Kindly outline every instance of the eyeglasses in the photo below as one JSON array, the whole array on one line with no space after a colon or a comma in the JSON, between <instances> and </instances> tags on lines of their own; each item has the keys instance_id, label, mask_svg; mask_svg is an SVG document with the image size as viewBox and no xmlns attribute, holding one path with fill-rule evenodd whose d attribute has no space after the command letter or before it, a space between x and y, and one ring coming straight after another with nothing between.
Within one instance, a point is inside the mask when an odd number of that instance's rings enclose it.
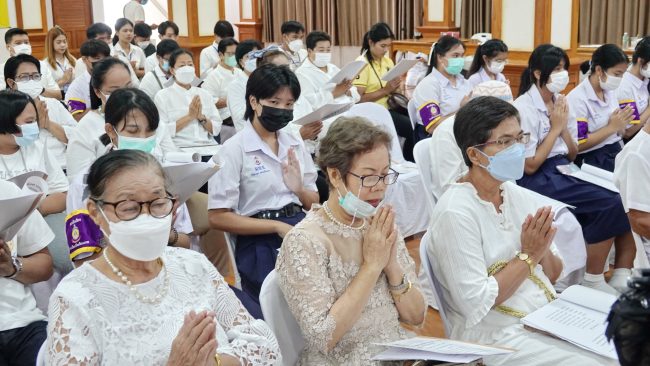
<instances>
[{"instance_id":1,"label":"eyeglasses","mask_svg":"<svg viewBox=\"0 0 650 366\"><path fill-rule=\"evenodd\" d=\"M347 173L360 179L363 187L370 188L376 186L381 180L386 185L394 184L397 180L399 173L390 168L390 173L383 175L371 175L361 176L351 172Z\"/></svg>"},{"instance_id":2,"label":"eyeglasses","mask_svg":"<svg viewBox=\"0 0 650 366\"><path fill-rule=\"evenodd\" d=\"M38 74L26 75L24 75L16 77L15 81L18 82L26 82L32 80L36 81L40 81L42 77L40 73L36 73Z\"/></svg>"},{"instance_id":3,"label":"eyeglasses","mask_svg":"<svg viewBox=\"0 0 650 366\"><path fill-rule=\"evenodd\" d=\"M152 217L159 218L163 218L169 215L173 210L176 199L169 197L165 197L163 198L159 198L149 201L142 201L144 202L129 200L124 200L116 202L108 202L91 198L95 202L100 205L109 205L114 207L115 216L122 221L129 221L135 219L140 215L145 204L149 206L149 213Z\"/></svg>"},{"instance_id":4,"label":"eyeglasses","mask_svg":"<svg viewBox=\"0 0 650 366\"><path fill-rule=\"evenodd\" d=\"M474 145L473 147L485 146L488 145L495 144L501 147L507 147L511 146L516 143L527 144L530 140L530 133L523 133L516 137L508 136L499 138L493 141L489 141L482 144Z\"/></svg>"}]
</instances>

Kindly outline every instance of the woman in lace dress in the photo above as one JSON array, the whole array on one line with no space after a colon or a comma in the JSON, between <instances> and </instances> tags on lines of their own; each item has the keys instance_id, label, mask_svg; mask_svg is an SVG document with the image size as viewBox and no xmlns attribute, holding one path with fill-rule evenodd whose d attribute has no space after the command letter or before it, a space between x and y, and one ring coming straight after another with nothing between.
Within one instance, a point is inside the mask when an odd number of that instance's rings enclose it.
<instances>
[{"instance_id":1,"label":"woman in lace dress","mask_svg":"<svg viewBox=\"0 0 650 366\"><path fill-rule=\"evenodd\" d=\"M339 118L330 128L320 147L319 162L322 171L326 172L330 188L330 197L321 207L312 209L304 220L293 228L285 238L276 265L280 285L292 312L299 323L307 344L301 356L300 365L372 365L370 358L380 351L373 343L389 342L408 337L398 322L421 324L424 319L426 304L416 283L415 266L396 228L393 209L387 206L380 207L388 185L395 182L398 174L390 168L389 136L362 118Z\"/></svg>"},{"instance_id":2,"label":"woman in lace dress","mask_svg":"<svg viewBox=\"0 0 650 366\"><path fill-rule=\"evenodd\" d=\"M85 263L63 279L50 299L47 350L47 364L59 365L273 365L281 362L278 344L272 332L264 322L251 317L214 267L203 255L186 249L166 247L176 202L166 191L163 169L152 155L136 150L116 150L101 157L91 166L87 179L90 196L87 207L90 215L99 225L109 244L98 259Z\"/></svg>"}]
</instances>

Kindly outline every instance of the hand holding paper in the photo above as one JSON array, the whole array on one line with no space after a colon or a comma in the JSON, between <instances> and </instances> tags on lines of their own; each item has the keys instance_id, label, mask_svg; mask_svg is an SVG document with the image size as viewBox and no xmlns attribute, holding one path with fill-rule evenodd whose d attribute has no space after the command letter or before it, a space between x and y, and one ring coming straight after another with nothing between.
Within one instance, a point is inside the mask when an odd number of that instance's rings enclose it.
<instances>
[{"instance_id":1,"label":"hand holding paper","mask_svg":"<svg viewBox=\"0 0 650 366\"><path fill-rule=\"evenodd\" d=\"M380 80L386 81L390 81L407 73L409 69L419 62L418 60L409 60L403 59L383 76Z\"/></svg>"},{"instance_id":2,"label":"hand holding paper","mask_svg":"<svg viewBox=\"0 0 650 366\"><path fill-rule=\"evenodd\" d=\"M354 61L346 65L334 76L327 82L330 84L335 84L337 85L341 83L346 80L350 81L356 79L357 75L368 65L363 59L358 61Z\"/></svg>"}]
</instances>

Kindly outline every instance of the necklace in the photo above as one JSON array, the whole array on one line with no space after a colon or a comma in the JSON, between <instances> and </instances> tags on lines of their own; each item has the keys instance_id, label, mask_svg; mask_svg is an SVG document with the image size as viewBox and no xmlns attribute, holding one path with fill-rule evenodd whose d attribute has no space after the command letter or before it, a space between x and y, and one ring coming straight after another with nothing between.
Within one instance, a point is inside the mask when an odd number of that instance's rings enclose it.
<instances>
[{"instance_id":1,"label":"necklace","mask_svg":"<svg viewBox=\"0 0 650 366\"><path fill-rule=\"evenodd\" d=\"M164 279L163 288L161 292L154 297L150 297L142 295L123 272L116 267L109 259L107 253L107 249L103 249L103 258L108 264L111 268L114 274L120 278L124 284L128 286L131 292L135 295L136 299L142 302L152 304L158 304L161 300L167 293L169 285L169 275L161 259L159 259L160 262L164 271Z\"/></svg>"},{"instance_id":2,"label":"necklace","mask_svg":"<svg viewBox=\"0 0 650 366\"><path fill-rule=\"evenodd\" d=\"M324 202L322 206L324 211L329 219L336 224L352 230L357 230L361 231L361 230L365 229L367 222L364 218L363 221L362 225L358 227L354 227L350 225L346 224L343 223L336 219L334 216L326 201L326 202Z\"/></svg>"}]
</instances>

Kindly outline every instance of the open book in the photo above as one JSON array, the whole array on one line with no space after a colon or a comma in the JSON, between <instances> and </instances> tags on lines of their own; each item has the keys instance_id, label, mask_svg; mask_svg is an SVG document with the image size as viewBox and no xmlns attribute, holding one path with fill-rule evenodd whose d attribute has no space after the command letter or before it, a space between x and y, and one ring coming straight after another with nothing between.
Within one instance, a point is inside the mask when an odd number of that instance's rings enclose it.
<instances>
[{"instance_id":1,"label":"open book","mask_svg":"<svg viewBox=\"0 0 650 366\"><path fill-rule=\"evenodd\" d=\"M562 173L599 186L614 192L619 193L618 189L614 183L614 177L613 173L603 169L584 163L583 163L581 168L572 163L567 165L560 165L556 168Z\"/></svg>"},{"instance_id":2,"label":"open book","mask_svg":"<svg viewBox=\"0 0 650 366\"><path fill-rule=\"evenodd\" d=\"M353 61L344 66L341 70L328 81L328 83L339 84L345 80L354 80L361 71L367 66L367 62L363 60L356 60L358 61Z\"/></svg>"},{"instance_id":3,"label":"open book","mask_svg":"<svg viewBox=\"0 0 650 366\"><path fill-rule=\"evenodd\" d=\"M179 203L184 203L192 194L196 192L219 170L221 165L220 165L211 160L207 162L187 162L183 163L167 162L163 163L163 169L170 183L169 188L170 193L178 197Z\"/></svg>"},{"instance_id":4,"label":"open book","mask_svg":"<svg viewBox=\"0 0 650 366\"><path fill-rule=\"evenodd\" d=\"M47 184L44 179L37 175L29 175L23 182L20 194L12 198L4 199L0 200L0 207L3 207L0 211L0 238L6 241L11 240L18 232L30 215L38 206L41 201L47 194Z\"/></svg>"},{"instance_id":5,"label":"open book","mask_svg":"<svg viewBox=\"0 0 650 366\"><path fill-rule=\"evenodd\" d=\"M560 294L557 299L528 315L520 320L524 325L549 334L569 342L577 346L603 356L618 360L614 344L608 342L605 336L606 320L612 305L617 299L614 295L578 285L573 285Z\"/></svg>"},{"instance_id":6,"label":"open book","mask_svg":"<svg viewBox=\"0 0 650 366\"><path fill-rule=\"evenodd\" d=\"M386 81L390 81L407 73L409 69L419 62L419 60L411 60L403 59L383 76L382 76L381 80Z\"/></svg>"},{"instance_id":7,"label":"open book","mask_svg":"<svg viewBox=\"0 0 650 366\"><path fill-rule=\"evenodd\" d=\"M385 351L373 357L372 360L381 361L427 360L461 363L466 363L478 360L485 356L511 353L515 350L510 349L476 344L447 339L436 338L432 337L417 337L378 345L389 347Z\"/></svg>"},{"instance_id":8,"label":"open book","mask_svg":"<svg viewBox=\"0 0 650 366\"><path fill-rule=\"evenodd\" d=\"M303 126L313 122L319 121L323 121L336 116L345 112L349 110L355 103L334 103L332 104L326 104L314 111L296 120L292 121L292 123Z\"/></svg>"}]
</instances>

